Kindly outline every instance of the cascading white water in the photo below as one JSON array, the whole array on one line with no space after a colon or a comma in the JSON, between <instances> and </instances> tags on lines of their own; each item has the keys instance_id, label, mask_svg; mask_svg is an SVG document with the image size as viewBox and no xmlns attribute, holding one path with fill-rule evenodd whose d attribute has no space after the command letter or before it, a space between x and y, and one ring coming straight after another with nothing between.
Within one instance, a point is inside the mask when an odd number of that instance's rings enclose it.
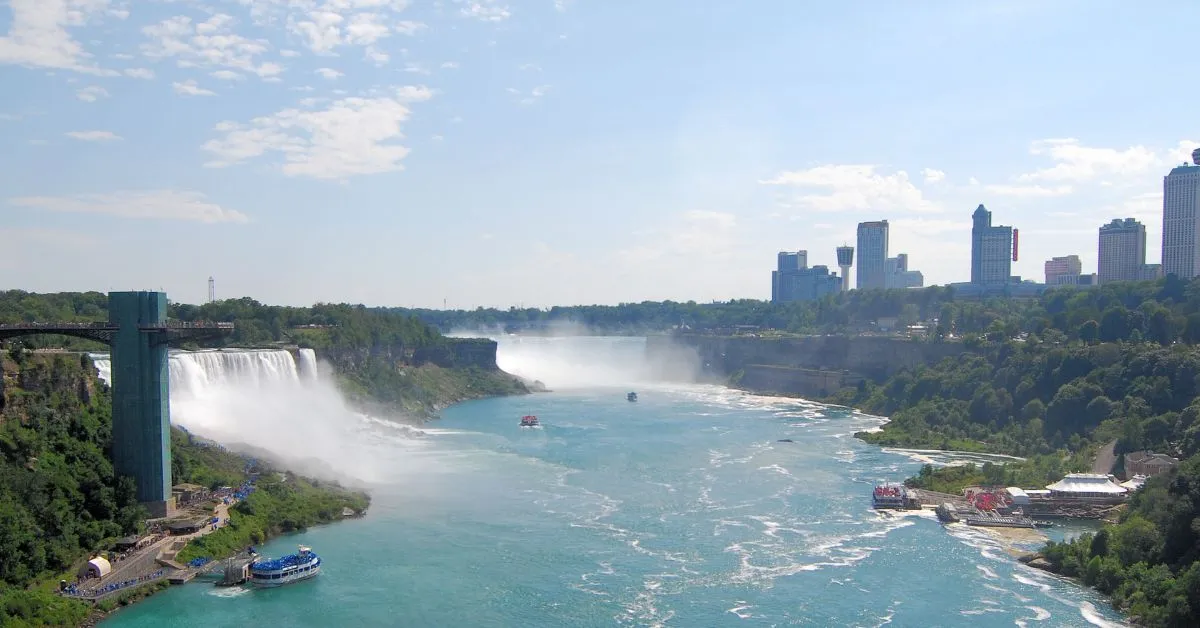
<instances>
[{"instance_id":1,"label":"cascading white water","mask_svg":"<svg viewBox=\"0 0 1200 628\"><path fill-rule=\"evenodd\" d=\"M388 476L380 469L381 456L367 450L372 441L387 440L394 456L394 445L421 433L402 425L369 417L350 409L332 381L321 378L315 353L310 349L300 349L296 360L288 350L244 350L172 351L169 356L171 423L231 447L243 446L276 454L292 469L318 475L378 482ZM92 355L101 379L111 384L111 365L108 355Z\"/></svg>"}]
</instances>

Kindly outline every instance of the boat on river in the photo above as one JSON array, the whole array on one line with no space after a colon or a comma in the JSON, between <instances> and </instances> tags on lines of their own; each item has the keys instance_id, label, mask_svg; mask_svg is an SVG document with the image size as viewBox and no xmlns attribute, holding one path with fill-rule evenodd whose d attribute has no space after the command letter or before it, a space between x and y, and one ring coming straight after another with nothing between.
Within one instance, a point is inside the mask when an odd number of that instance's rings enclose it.
<instances>
[{"instance_id":1,"label":"boat on river","mask_svg":"<svg viewBox=\"0 0 1200 628\"><path fill-rule=\"evenodd\" d=\"M277 587L314 577L320 573L321 558L308 547L300 546L298 552L275 559L258 559L249 566L250 582L257 587Z\"/></svg>"},{"instance_id":2,"label":"boat on river","mask_svg":"<svg viewBox=\"0 0 1200 628\"><path fill-rule=\"evenodd\" d=\"M872 506L876 509L890 509L903 510L920 508L920 501L911 495L903 484L886 483L875 486L872 497Z\"/></svg>"},{"instance_id":3,"label":"boat on river","mask_svg":"<svg viewBox=\"0 0 1200 628\"><path fill-rule=\"evenodd\" d=\"M252 585L262 587L274 587L286 585L312 578L320 573L320 556L304 545L300 545L300 551L278 558L262 558L250 564L250 581Z\"/></svg>"},{"instance_id":4,"label":"boat on river","mask_svg":"<svg viewBox=\"0 0 1200 628\"><path fill-rule=\"evenodd\" d=\"M630 402L634 402L638 401L638 396L636 392L629 392L627 395L627 400Z\"/></svg>"},{"instance_id":5,"label":"boat on river","mask_svg":"<svg viewBox=\"0 0 1200 628\"><path fill-rule=\"evenodd\" d=\"M533 415L526 415L521 418L520 427L540 427L540 423L538 418Z\"/></svg>"}]
</instances>

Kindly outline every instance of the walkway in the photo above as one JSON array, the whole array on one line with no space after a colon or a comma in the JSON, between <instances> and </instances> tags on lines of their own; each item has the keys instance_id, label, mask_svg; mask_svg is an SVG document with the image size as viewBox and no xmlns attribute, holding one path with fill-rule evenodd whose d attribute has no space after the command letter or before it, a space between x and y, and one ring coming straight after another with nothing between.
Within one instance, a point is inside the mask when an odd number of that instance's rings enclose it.
<instances>
[{"instance_id":1,"label":"walkway","mask_svg":"<svg viewBox=\"0 0 1200 628\"><path fill-rule=\"evenodd\" d=\"M1114 440L1103 447L1097 452L1092 468L1092 473L1107 475L1111 473L1115 465L1116 460L1115 447L1118 440Z\"/></svg>"}]
</instances>

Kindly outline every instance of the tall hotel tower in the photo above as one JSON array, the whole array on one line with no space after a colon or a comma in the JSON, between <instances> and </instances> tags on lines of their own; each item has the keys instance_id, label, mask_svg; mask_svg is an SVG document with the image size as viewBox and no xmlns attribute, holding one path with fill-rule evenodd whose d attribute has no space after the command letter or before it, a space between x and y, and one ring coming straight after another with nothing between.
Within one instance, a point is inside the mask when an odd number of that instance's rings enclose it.
<instances>
[{"instance_id":1,"label":"tall hotel tower","mask_svg":"<svg viewBox=\"0 0 1200 628\"><path fill-rule=\"evenodd\" d=\"M1192 152L1192 164L1185 164L1175 168L1164 178L1162 248L1162 273L1175 274L1181 279L1187 280L1200 275L1200 147Z\"/></svg>"}]
</instances>

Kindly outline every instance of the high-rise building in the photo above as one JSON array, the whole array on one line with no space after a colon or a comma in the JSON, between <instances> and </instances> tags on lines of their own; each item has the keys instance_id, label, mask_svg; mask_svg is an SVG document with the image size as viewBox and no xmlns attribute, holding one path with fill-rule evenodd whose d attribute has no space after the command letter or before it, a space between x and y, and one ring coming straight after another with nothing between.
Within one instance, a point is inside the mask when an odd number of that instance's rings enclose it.
<instances>
[{"instance_id":1,"label":"high-rise building","mask_svg":"<svg viewBox=\"0 0 1200 628\"><path fill-rule=\"evenodd\" d=\"M1137 281L1143 278L1146 256L1146 230L1144 225L1131 217L1123 220L1117 219L1099 228L1098 263L1098 279L1101 284L1116 281Z\"/></svg>"},{"instance_id":2,"label":"high-rise building","mask_svg":"<svg viewBox=\"0 0 1200 628\"><path fill-rule=\"evenodd\" d=\"M846 245L837 247L836 252L842 283L841 290L846 291L850 290L849 281L849 271L853 263L854 248Z\"/></svg>"},{"instance_id":3,"label":"high-rise building","mask_svg":"<svg viewBox=\"0 0 1200 628\"><path fill-rule=\"evenodd\" d=\"M1013 228L1009 226L992 225L992 214L981 203L973 214L971 258L971 283L978 285L1002 285L1012 282L1011 265L1014 256L1013 243Z\"/></svg>"},{"instance_id":4,"label":"high-rise building","mask_svg":"<svg viewBox=\"0 0 1200 628\"><path fill-rule=\"evenodd\" d=\"M1056 257L1044 262L1045 282L1046 286L1063 285L1077 285L1082 274L1082 264L1078 255L1070 255L1066 256Z\"/></svg>"},{"instance_id":5,"label":"high-rise building","mask_svg":"<svg viewBox=\"0 0 1200 628\"><path fill-rule=\"evenodd\" d=\"M902 289L923 287L923 274L919 271L908 269L908 254L901 253L894 257L885 259L885 289Z\"/></svg>"},{"instance_id":6,"label":"high-rise building","mask_svg":"<svg viewBox=\"0 0 1200 628\"><path fill-rule=\"evenodd\" d=\"M885 289L886 262L888 255L889 226L886 220L859 223L857 230L858 267L856 289Z\"/></svg>"},{"instance_id":7,"label":"high-rise building","mask_svg":"<svg viewBox=\"0 0 1200 628\"><path fill-rule=\"evenodd\" d=\"M780 252L777 259L777 269L772 272L772 303L814 300L841 290L841 281L835 273L831 273L827 266L821 265L807 268L807 251L799 251L795 253Z\"/></svg>"},{"instance_id":8,"label":"high-rise building","mask_svg":"<svg viewBox=\"0 0 1200 628\"><path fill-rule=\"evenodd\" d=\"M1200 275L1200 147L1192 152L1193 164L1185 164L1172 169L1164 179L1162 250L1162 273L1173 274L1184 280Z\"/></svg>"}]
</instances>

